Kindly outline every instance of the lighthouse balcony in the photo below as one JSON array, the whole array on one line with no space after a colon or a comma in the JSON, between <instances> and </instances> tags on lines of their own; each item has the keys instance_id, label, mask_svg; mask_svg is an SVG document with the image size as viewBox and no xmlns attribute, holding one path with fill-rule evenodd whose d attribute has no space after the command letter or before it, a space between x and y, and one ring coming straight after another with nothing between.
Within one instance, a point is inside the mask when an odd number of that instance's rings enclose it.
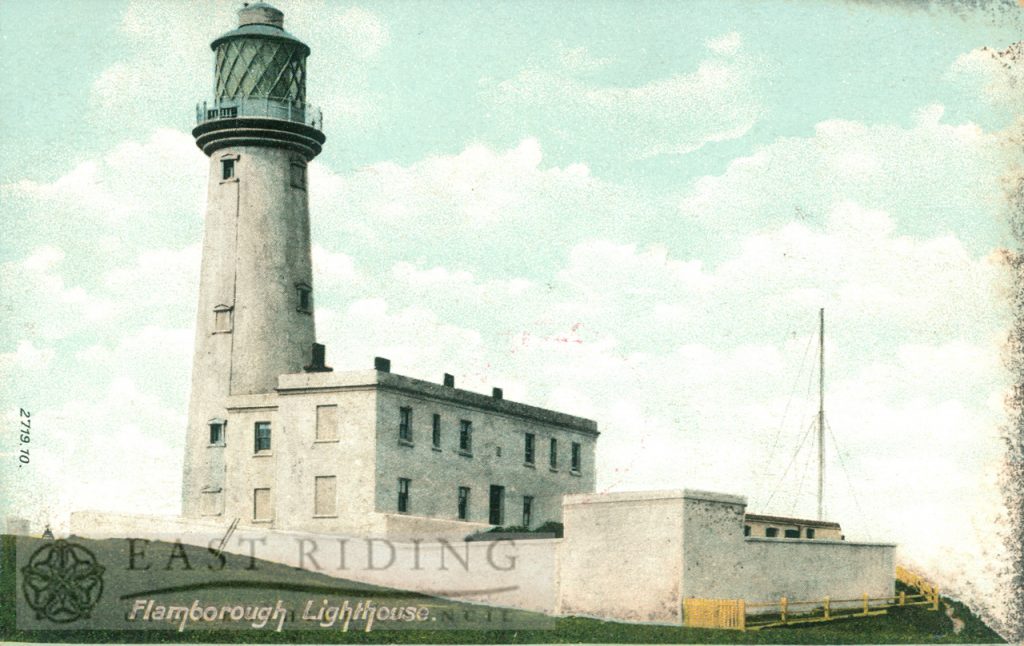
<instances>
[{"instance_id":1,"label":"lighthouse balcony","mask_svg":"<svg viewBox=\"0 0 1024 646\"><path fill-rule=\"evenodd\" d=\"M215 102L211 104L204 102L196 105L196 119L197 125L224 119L251 118L265 118L300 123L322 131L323 119L321 110L312 104L293 101L267 98L265 99L250 99Z\"/></svg>"}]
</instances>

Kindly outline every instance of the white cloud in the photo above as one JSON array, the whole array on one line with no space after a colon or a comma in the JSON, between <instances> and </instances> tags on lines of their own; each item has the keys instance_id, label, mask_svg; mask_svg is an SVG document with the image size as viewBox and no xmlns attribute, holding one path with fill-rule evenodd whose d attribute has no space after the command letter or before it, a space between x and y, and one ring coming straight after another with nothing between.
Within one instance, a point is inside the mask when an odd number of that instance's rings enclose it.
<instances>
[{"instance_id":1,"label":"white cloud","mask_svg":"<svg viewBox=\"0 0 1024 646\"><path fill-rule=\"evenodd\" d=\"M1019 116L1024 110L1024 67L1021 63L1024 58L1024 40L1012 44L1002 51L984 47L961 55L954 61L951 70L954 75L980 79L985 95L992 103L1006 107Z\"/></svg>"},{"instance_id":2,"label":"white cloud","mask_svg":"<svg viewBox=\"0 0 1024 646\"><path fill-rule=\"evenodd\" d=\"M612 63L608 61L591 59L586 50L564 50L560 56L562 67L545 66L526 69L510 79L484 85L483 96L499 114L507 113L521 125L522 114L540 108L548 121L558 123L560 130L549 135L553 139L565 138L577 149L589 149L595 155L625 155L633 158L692 152L710 142L741 138L762 115L761 103L754 89L755 66L743 57L727 58L713 57L700 62L695 70L629 87L602 85L579 76ZM708 43L715 54L734 53L739 47L739 37L731 35Z\"/></svg>"},{"instance_id":3,"label":"white cloud","mask_svg":"<svg viewBox=\"0 0 1024 646\"><path fill-rule=\"evenodd\" d=\"M727 55L732 55L737 53L742 45L742 38L739 33L734 31L706 41L705 46L710 50L718 54Z\"/></svg>"},{"instance_id":4,"label":"white cloud","mask_svg":"<svg viewBox=\"0 0 1024 646\"><path fill-rule=\"evenodd\" d=\"M921 236L944 230L953 232L968 244L973 253L987 252L1005 233L1001 218L1005 200L1000 177L1021 154L1003 145L1000 136L988 134L972 123L958 125L942 123L943 107L931 105L917 113L913 126L871 125L836 119L819 123L812 138L781 138L749 155L733 160L722 175L701 177L679 203L682 214L707 227L710 234L731 242L751 231L771 228L788 221L819 222L840 203L853 201L872 209L887 209L902 231Z\"/></svg>"}]
</instances>

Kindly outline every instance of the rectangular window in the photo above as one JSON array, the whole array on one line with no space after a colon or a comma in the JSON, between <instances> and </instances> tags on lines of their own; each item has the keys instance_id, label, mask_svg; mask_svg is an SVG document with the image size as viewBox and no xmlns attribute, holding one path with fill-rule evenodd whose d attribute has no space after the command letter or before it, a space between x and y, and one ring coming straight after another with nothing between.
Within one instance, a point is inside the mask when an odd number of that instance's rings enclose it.
<instances>
[{"instance_id":1,"label":"rectangular window","mask_svg":"<svg viewBox=\"0 0 1024 646\"><path fill-rule=\"evenodd\" d=\"M784 533L784 538L794 538L792 539L800 538L800 533L799 529L786 529Z\"/></svg>"},{"instance_id":2,"label":"rectangular window","mask_svg":"<svg viewBox=\"0 0 1024 646\"><path fill-rule=\"evenodd\" d=\"M744 528L744 536L750 536L751 534L751 528L749 525L745 525Z\"/></svg>"},{"instance_id":3,"label":"rectangular window","mask_svg":"<svg viewBox=\"0 0 1024 646\"><path fill-rule=\"evenodd\" d=\"M501 525L503 521L504 511L504 486L492 485L490 487L489 512L489 523L492 525Z\"/></svg>"},{"instance_id":4,"label":"rectangular window","mask_svg":"<svg viewBox=\"0 0 1024 646\"><path fill-rule=\"evenodd\" d=\"M215 490L203 491L201 494L201 514L207 516L220 515L222 506L221 500L222 498L222 490Z\"/></svg>"},{"instance_id":5,"label":"rectangular window","mask_svg":"<svg viewBox=\"0 0 1024 646\"><path fill-rule=\"evenodd\" d=\"M214 308L214 333L224 333L232 331L232 307L225 305L219 305Z\"/></svg>"},{"instance_id":6,"label":"rectangular window","mask_svg":"<svg viewBox=\"0 0 1024 646\"><path fill-rule=\"evenodd\" d=\"M272 519L271 510L271 490L268 488L255 488L253 498L253 520L260 521L268 521Z\"/></svg>"},{"instance_id":7,"label":"rectangular window","mask_svg":"<svg viewBox=\"0 0 1024 646\"><path fill-rule=\"evenodd\" d=\"M557 439L551 437L550 441L549 456L549 464L551 469L557 469L558 463L558 458Z\"/></svg>"},{"instance_id":8,"label":"rectangular window","mask_svg":"<svg viewBox=\"0 0 1024 646\"><path fill-rule=\"evenodd\" d=\"M290 182L293 187L304 189L306 188L306 165L304 162L297 160L292 160L290 167Z\"/></svg>"},{"instance_id":9,"label":"rectangular window","mask_svg":"<svg viewBox=\"0 0 1024 646\"><path fill-rule=\"evenodd\" d=\"M581 471L581 447L580 443L573 442L571 445L571 471L578 473Z\"/></svg>"},{"instance_id":10,"label":"rectangular window","mask_svg":"<svg viewBox=\"0 0 1024 646\"><path fill-rule=\"evenodd\" d=\"M472 453L472 425L470 421L466 420L460 420L459 450L466 453Z\"/></svg>"},{"instance_id":11,"label":"rectangular window","mask_svg":"<svg viewBox=\"0 0 1024 646\"><path fill-rule=\"evenodd\" d=\"M336 476L316 476L314 484L314 516L334 516L336 513Z\"/></svg>"},{"instance_id":12,"label":"rectangular window","mask_svg":"<svg viewBox=\"0 0 1024 646\"><path fill-rule=\"evenodd\" d=\"M531 433L525 434L524 457L524 463L532 466L535 462L535 435Z\"/></svg>"},{"instance_id":13,"label":"rectangular window","mask_svg":"<svg viewBox=\"0 0 1024 646\"><path fill-rule=\"evenodd\" d=\"M469 504L470 488L466 487L458 487L458 502L457 511L459 520L467 520L469 516Z\"/></svg>"},{"instance_id":14,"label":"rectangular window","mask_svg":"<svg viewBox=\"0 0 1024 646\"><path fill-rule=\"evenodd\" d=\"M255 422L255 452L268 451L271 449L271 426L270 422Z\"/></svg>"},{"instance_id":15,"label":"rectangular window","mask_svg":"<svg viewBox=\"0 0 1024 646\"><path fill-rule=\"evenodd\" d=\"M408 442L412 442L412 409L409 407L401 407L400 410L399 437L400 440Z\"/></svg>"},{"instance_id":16,"label":"rectangular window","mask_svg":"<svg viewBox=\"0 0 1024 646\"><path fill-rule=\"evenodd\" d=\"M778 529L773 527L766 528L765 535L767 537L777 537L778 535Z\"/></svg>"},{"instance_id":17,"label":"rectangular window","mask_svg":"<svg viewBox=\"0 0 1024 646\"><path fill-rule=\"evenodd\" d=\"M811 528L807 528L806 531L806 538L809 539L814 539L815 537L815 529Z\"/></svg>"},{"instance_id":18,"label":"rectangular window","mask_svg":"<svg viewBox=\"0 0 1024 646\"><path fill-rule=\"evenodd\" d=\"M297 311L305 313L312 313L312 290L310 286L304 283L296 284L297 300Z\"/></svg>"},{"instance_id":19,"label":"rectangular window","mask_svg":"<svg viewBox=\"0 0 1024 646\"><path fill-rule=\"evenodd\" d=\"M406 478L398 478L398 490L397 511L401 513L405 513L409 511L410 507L410 490L411 480Z\"/></svg>"},{"instance_id":20,"label":"rectangular window","mask_svg":"<svg viewBox=\"0 0 1024 646\"><path fill-rule=\"evenodd\" d=\"M533 496L523 496L523 502L522 523L523 527L529 528L531 524L532 518Z\"/></svg>"},{"instance_id":21,"label":"rectangular window","mask_svg":"<svg viewBox=\"0 0 1024 646\"><path fill-rule=\"evenodd\" d=\"M316 441L334 441L338 439L337 426L337 405L321 405L316 407L316 433L315 437Z\"/></svg>"},{"instance_id":22,"label":"rectangular window","mask_svg":"<svg viewBox=\"0 0 1024 646\"><path fill-rule=\"evenodd\" d=\"M222 445L225 441L225 433L226 421L214 421L209 424L210 434L210 445Z\"/></svg>"},{"instance_id":23,"label":"rectangular window","mask_svg":"<svg viewBox=\"0 0 1024 646\"><path fill-rule=\"evenodd\" d=\"M235 174L235 159L222 159L222 180L228 180L234 178Z\"/></svg>"},{"instance_id":24,"label":"rectangular window","mask_svg":"<svg viewBox=\"0 0 1024 646\"><path fill-rule=\"evenodd\" d=\"M432 421L432 444L434 448L441 448L441 416L438 414L433 414Z\"/></svg>"}]
</instances>

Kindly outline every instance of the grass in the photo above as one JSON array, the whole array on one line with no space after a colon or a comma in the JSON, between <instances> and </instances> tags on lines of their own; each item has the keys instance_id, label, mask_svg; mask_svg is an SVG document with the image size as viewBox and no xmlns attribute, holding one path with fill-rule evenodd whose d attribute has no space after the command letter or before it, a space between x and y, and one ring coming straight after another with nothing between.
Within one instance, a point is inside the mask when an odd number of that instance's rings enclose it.
<instances>
[{"instance_id":1,"label":"grass","mask_svg":"<svg viewBox=\"0 0 1024 646\"><path fill-rule=\"evenodd\" d=\"M16 589L16 558L14 537L4 536L0 561L0 640L34 642L106 642L167 643L171 642L266 643L732 643L842 644L875 643L1004 643L996 634L959 602L943 598L966 624L958 635L944 612L915 607L891 609L889 615L745 632L629 624L576 617L550 618L522 611L501 611L512 622L527 629L493 629L483 625L454 630L417 629L363 631L313 628L287 628L282 632L231 629L127 630L104 628L54 630L44 623L37 629L17 628L14 610L24 595ZM247 569L250 560L233 557L213 576L208 567L219 565L204 551L189 549L191 571L184 571L182 558L169 559L171 546L155 543L147 546L145 559L138 559L136 565L149 564L149 570L128 571L128 541L74 539L95 553L98 562L106 566L104 595L94 615L98 622L104 614L123 625L123 614L133 598L146 591L144 596L173 604L201 595L205 602L254 603L279 598L296 608L304 598L325 596L376 599L380 601L431 606L432 612L458 613L470 608L481 614L485 608L366 585L258 560L256 570ZM194 586L197 581L215 584L201 592L165 590L174 586ZM29 543L32 550L43 541Z\"/></svg>"}]
</instances>

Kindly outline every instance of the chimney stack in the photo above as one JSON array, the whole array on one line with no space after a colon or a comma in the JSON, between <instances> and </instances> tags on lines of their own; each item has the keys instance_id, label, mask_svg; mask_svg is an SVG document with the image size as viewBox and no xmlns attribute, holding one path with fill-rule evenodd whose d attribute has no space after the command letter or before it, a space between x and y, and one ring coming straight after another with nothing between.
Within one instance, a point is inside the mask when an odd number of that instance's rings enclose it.
<instances>
[{"instance_id":1,"label":"chimney stack","mask_svg":"<svg viewBox=\"0 0 1024 646\"><path fill-rule=\"evenodd\" d=\"M492 390L492 397L499 400L503 399L503 390L495 386Z\"/></svg>"},{"instance_id":2,"label":"chimney stack","mask_svg":"<svg viewBox=\"0 0 1024 646\"><path fill-rule=\"evenodd\" d=\"M450 387L454 388L455 383L454 376L446 372L443 377L443 386Z\"/></svg>"},{"instance_id":3,"label":"chimney stack","mask_svg":"<svg viewBox=\"0 0 1024 646\"><path fill-rule=\"evenodd\" d=\"M325 356L326 352L325 345L317 343L313 343L312 346L311 357L311 361L310 365L305 366L304 369L307 372L327 372L332 371L334 369L325 365Z\"/></svg>"},{"instance_id":4,"label":"chimney stack","mask_svg":"<svg viewBox=\"0 0 1024 646\"><path fill-rule=\"evenodd\" d=\"M380 357L374 357L374 366L375 370L382 372L390 372L390 360L386 358Z\"/></svg>"}]
</instances>

